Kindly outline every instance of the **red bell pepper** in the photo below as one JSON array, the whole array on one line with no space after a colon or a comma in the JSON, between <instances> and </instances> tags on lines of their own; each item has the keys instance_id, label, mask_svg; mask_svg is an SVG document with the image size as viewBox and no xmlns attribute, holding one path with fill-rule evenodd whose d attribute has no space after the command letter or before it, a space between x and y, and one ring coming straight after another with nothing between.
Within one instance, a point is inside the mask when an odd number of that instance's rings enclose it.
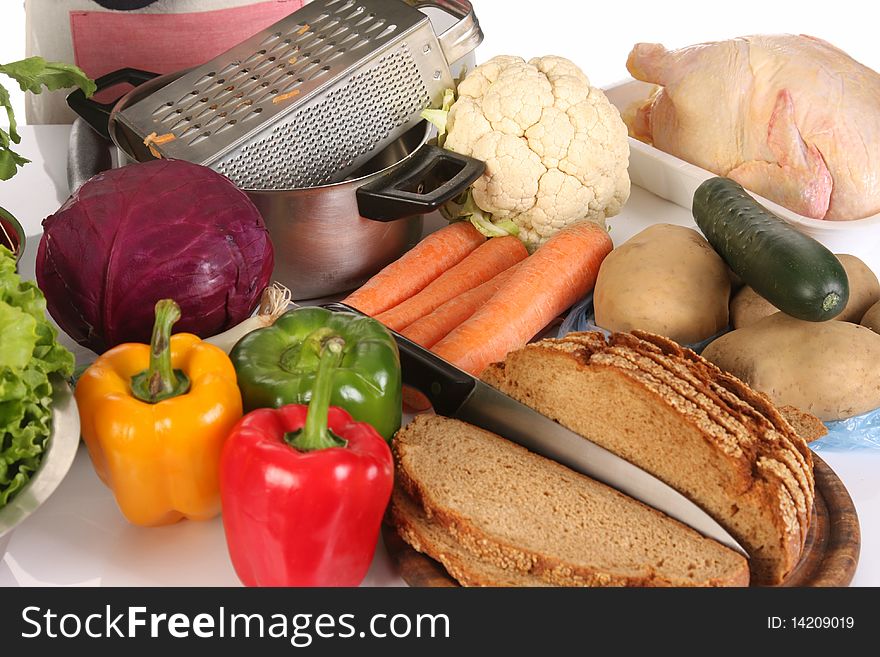
<instances>
[{"instance_id":1,"label":"red bell pepper","mask_svg":"<svg viewBox=\"0 0 880 657\"><path fill-rule=\"evenodd\" d=\"M257 409L240 420L225 443L221 461L221 494L223 521L229 553L238 578L247 586L357 586L369 570L377 542L380 524L391 494L393 479L393 459L387 443L371 425L354 421L346 410L329 406L334 372L342 359L342 338L330 338L323 347L310 405L290 405L277 409Z\"/></svg>"}]
</instances>

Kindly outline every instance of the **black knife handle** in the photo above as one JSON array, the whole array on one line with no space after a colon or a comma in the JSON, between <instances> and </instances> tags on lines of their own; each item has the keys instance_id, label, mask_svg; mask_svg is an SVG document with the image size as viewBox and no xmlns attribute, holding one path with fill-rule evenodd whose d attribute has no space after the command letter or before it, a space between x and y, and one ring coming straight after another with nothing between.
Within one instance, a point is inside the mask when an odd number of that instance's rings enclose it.
<instances>
[{"instance_id":1,"label":"black knife handle","mask_svg":"<svg viewBox=\"0 0 880 657\"><path fill-rule=\"evenodd\" d=\"M476 380L469 374L461 370L415 343L395 332L391 332L397 342L399 348L403 382L419 390L428 398L437 414L447 416L453 416L466 400L476 386ZM321 306L333 311L363 314L351 307L338 303L332 303Z\"/></svg>"}]
</instances>

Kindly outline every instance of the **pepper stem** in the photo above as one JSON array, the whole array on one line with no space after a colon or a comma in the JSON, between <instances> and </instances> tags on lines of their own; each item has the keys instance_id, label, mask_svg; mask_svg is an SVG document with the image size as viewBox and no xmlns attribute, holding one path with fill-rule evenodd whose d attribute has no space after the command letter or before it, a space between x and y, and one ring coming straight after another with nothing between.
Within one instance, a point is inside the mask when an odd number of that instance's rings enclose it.
<instances>
[{"instance_id":1,"label":"pepper stem","mask_svg":"<svg viewBox=\"0 0 880 657\"><path fill-rule=\"evenodd\" d=\"M311 371L314 367L315 357L320 355L327 340L335 335L333 329L325 326L312 331L303 341L301 345L290 347L281 354L279 365L283 370L292 374L297 374L305 370Z\"/></svg>"},{"instance_id":2,"label":"pepper stem","mask_svg":"<svg viewBox=\"0 0 880 657\"><path fill-rule=\"evenodd\" d=\"M303 428L285 435L285 441L297 450L305 452L333 447L343 447L348 443L328 429L328 415L332 393L333 376L343 358L344 340L338 336L333 336L326 339L321 350L319 363L305 424Z\"/></svg>"},{"instance_id":3,"label":"pepper stem","mask_svg":"<svg viewBox=\"0 0 880 657\"><path fill-rule=\"evenodd\" d=\"M172 369L170 342L172 326L181 318L181 312L177 303L171 299L164 299L157 302L155 308L155 318L150 347L150 360L148 369L133 376L131 382L132 393L138 399L147 403L154 403L188 393L190 382L184 371Z\"/></svg>"}]
</instances>

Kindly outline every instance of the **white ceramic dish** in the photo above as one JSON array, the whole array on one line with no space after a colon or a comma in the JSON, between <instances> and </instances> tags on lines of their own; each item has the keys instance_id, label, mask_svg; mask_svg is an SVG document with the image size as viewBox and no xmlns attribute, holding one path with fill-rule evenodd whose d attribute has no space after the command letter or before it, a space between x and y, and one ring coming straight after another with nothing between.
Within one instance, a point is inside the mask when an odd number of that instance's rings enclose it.
<instances>
[{"instance_id":1,"label":"white ceramic dish","mask_svg":"<svg viewBox=\"0 0 880 657\"><path fill-rule=\"evenodd\" d=\"M629 172L632 183L680 206L690 209L694 192L701 183L715 174L675 157L630 137L630 155ZM833 252L851 254L860 258L880 277L880 215L849 221L827 221L808 218L793 212L755 194L760 202L777 215L823 244ZM634 104L647 98L655 86L639 81L628 79L606 88L605 92L608 98L622 113Z\"/></svg>"},{"instance_id":2,"label":"white ceramic dish","mask_svg":"<svg viewBox=\"0 0 880 657\"><path fill-rule=\"evenodd\" d=\"M49 444L37 471L26 485L7 505L0 509L0 560L5 555L6 549L15 528L42 505L56 489L68 472L74 460L80 440L80 426L77 408L70 385L59 377L54 377L52 381L53 385L53 404L52 433L49 439Z\"/></svg>"}]
</instances>

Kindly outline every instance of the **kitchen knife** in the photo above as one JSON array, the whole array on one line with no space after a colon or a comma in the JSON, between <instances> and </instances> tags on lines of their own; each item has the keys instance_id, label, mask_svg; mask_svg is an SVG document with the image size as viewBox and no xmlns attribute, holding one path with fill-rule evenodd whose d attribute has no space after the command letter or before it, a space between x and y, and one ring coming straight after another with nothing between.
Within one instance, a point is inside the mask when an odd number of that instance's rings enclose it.
<instances>
[{"instance_id":1,"label":"kitchen knife","mask_svg":"<svg viewBox=\"0 0 880 657\"><path fill-rule=\"evenodd\" d=\"M745 551L727 531L698 506L668 485L649 473L486 384L398 334L394 333L400 352L403 381L426 395L439 415L456 418L500 435L530 450L599 481L689 526L698 532L748 557ZM325 304L326 308L338 311L359 312L342 304Z\"/></svg>"}]
</instances>

